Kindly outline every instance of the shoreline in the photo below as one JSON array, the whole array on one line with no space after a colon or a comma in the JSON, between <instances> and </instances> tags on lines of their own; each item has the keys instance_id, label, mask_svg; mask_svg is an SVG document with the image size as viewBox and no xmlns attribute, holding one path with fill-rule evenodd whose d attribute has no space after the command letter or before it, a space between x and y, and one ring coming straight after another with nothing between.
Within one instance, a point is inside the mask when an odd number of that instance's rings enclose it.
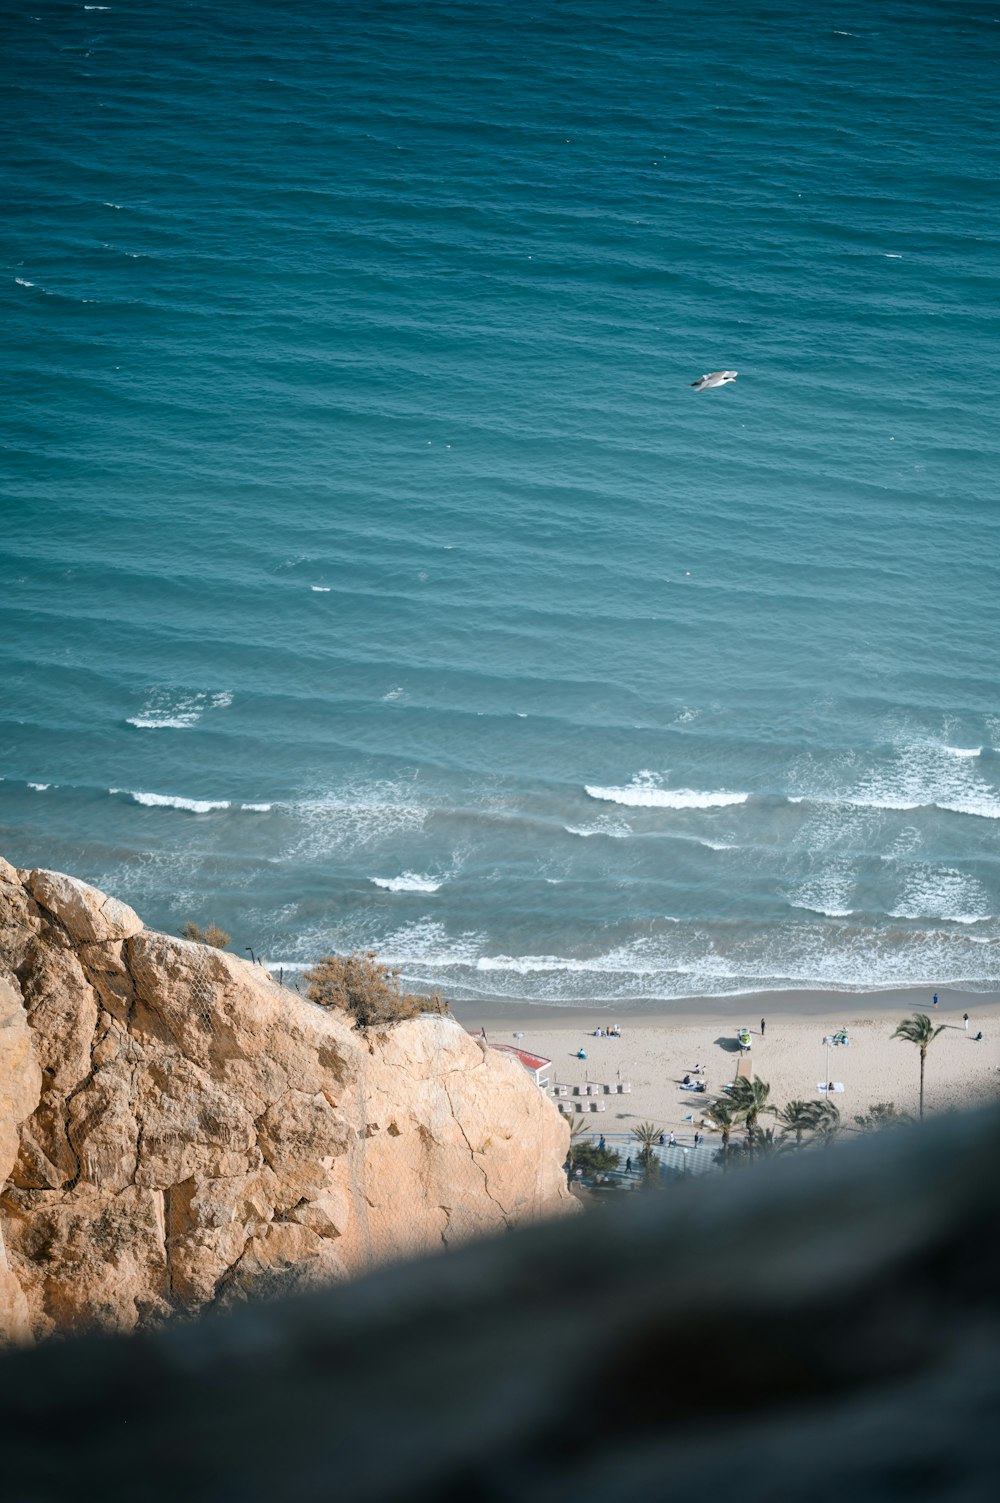
<instances>
[{"instance_id":1,"label":"shoreline","mask_svg":"<svg viewBox=\"0 0 1000 1503\"><path fill-rule=\"evenodd\" d=\"M464 1026L492 1026L501 1030L509 1025L591 1030L605 1021L631 1027L697 1024L713 1018L738 1025L747 1023L756 1028L759 1017L771 1015L794 1019L825 1019L832 1027L839 1026L841 1013L910 1014L919 1010L945 1019L968 1011L970 1018L1000 1014L1000 991L985 993L938 987L939 1007L933 1008L934 987L864 991L772 991L660 1000L641 1005L630 1003L623 1010L620 1002L608 1000L564 1005L498 998L448 1001L451 1012Z\"/></svg>"}]
</instances>

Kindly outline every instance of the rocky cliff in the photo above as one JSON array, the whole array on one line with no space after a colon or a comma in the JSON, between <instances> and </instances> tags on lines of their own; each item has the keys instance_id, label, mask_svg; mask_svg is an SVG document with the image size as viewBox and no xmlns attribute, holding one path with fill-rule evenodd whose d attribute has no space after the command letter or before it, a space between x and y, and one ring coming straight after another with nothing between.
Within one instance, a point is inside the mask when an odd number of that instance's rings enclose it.
<instances>
[{"instance_id":1,"label":"rocky cliff","mask_svg":"<svg viewBox=\"0 0 1000 1503\"><path fill-rule=\"evenodd\" d=\"M562 1172L568 1130L518 1063L485 1049L450 1018L427 1017L364 1034L232 955L153 932L124 904L70 877L47 871L18 871L0 859L0 1186L0 1338L21 1339L90 1324L125 1330L158 1323L169 1315L352 1275L379 1263L570 1208Z\"/></svg>"}]
</instances>

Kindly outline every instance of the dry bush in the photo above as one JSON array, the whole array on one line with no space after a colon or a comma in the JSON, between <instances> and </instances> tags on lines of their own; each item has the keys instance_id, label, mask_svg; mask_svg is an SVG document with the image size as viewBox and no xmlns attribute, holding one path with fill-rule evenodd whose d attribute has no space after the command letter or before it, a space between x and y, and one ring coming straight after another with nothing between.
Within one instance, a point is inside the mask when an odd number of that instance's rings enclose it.
<instances>
[{"instance_id":1,"label":"dry bush","mask_svg":"<svg viewBox=\"0 0 1000 1503\"><path fill-rule=\"evenodd\" d=\"M446 1013L448 1004L436 993L429 997L401 993L398 970L377 963L375 951L358 951L345 956L328 955L305 975L308 999L323 1006L344 1011L354 1018L356 1026L360 1028L393 1023L417 1017L425 1013Z\"/></svg>"},{"instance_id":2,"label":"dry bush","mask_svg":"<svg viewBox=\"0 0 1000 1503\"><path fill-rule=\"evenodd\" d=\"M207 945L221 950L227 948L232 937L212 922L202 928L191 920L184 924L183 937L187 940Z\"/></svg>"}]
</instances>

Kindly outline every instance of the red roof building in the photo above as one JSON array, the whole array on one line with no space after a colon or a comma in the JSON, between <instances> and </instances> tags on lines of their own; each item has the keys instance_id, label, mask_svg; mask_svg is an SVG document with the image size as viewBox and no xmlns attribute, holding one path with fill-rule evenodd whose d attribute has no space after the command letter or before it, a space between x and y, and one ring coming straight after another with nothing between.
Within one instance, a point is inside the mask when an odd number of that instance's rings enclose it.
<instances>
[{"instance_id":1,"label":"red roof building","mask_svg":"<svg viewBox=\"0 0 1000 1503\"><path fill-rule=\"evenodd\" d=\"M551 1060L509 1044L489 1043L490 1049L510 1055L517 1059L533 1078L540 1089L547 1089L550 1083ZM472 1036L485 1039L485 1031Z\"/></svg>"}]
</instances>

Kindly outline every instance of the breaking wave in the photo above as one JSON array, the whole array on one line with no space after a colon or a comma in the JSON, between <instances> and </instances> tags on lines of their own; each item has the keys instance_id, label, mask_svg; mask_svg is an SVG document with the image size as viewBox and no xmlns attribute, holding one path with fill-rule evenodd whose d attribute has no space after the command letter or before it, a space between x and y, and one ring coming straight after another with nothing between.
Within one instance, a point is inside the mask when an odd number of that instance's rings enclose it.
<instances>
[{"instance_id":1,"label":"breaking wave","mask_svg":"<svg viewBox=\"0 0 1000 1503\"><path fill-rule=\"evenodd\" d=\"M130 790L114 788L108 790L111 795L124 794L138 804L149 807L169 807L200 814L229 809L232 804L227 800L202 800Z\"/></svg>"},{"instance_id":2,"label":"breaking wave","mask_svg":"<svg viewBox=\"0 0 1000 1503\"><path fill-rule=\"evenodd\" d=\"M724 791L705 792L688 789L672 790L661 788L652 773L644 772L637 775L631 784L625 787L613 787L585 785L585 792L593 799L611 802L631 807L659 807L680 810L724 807L746 803L750 796L748 793Z\"/></svg>"},{"instance_id":3,"label":"breaking wave","mask_svg":"<svg viewBox=\"0 0 1000 1503\"><path fill-rule=\"evenodd\" d=\"M376 886L392 892L413 892L432 893L437 892L443 884L444 879L431 877L409 872L405 872L394 878L382 878L374 877L369 880Z\"/></svg>"}]
</instances>

